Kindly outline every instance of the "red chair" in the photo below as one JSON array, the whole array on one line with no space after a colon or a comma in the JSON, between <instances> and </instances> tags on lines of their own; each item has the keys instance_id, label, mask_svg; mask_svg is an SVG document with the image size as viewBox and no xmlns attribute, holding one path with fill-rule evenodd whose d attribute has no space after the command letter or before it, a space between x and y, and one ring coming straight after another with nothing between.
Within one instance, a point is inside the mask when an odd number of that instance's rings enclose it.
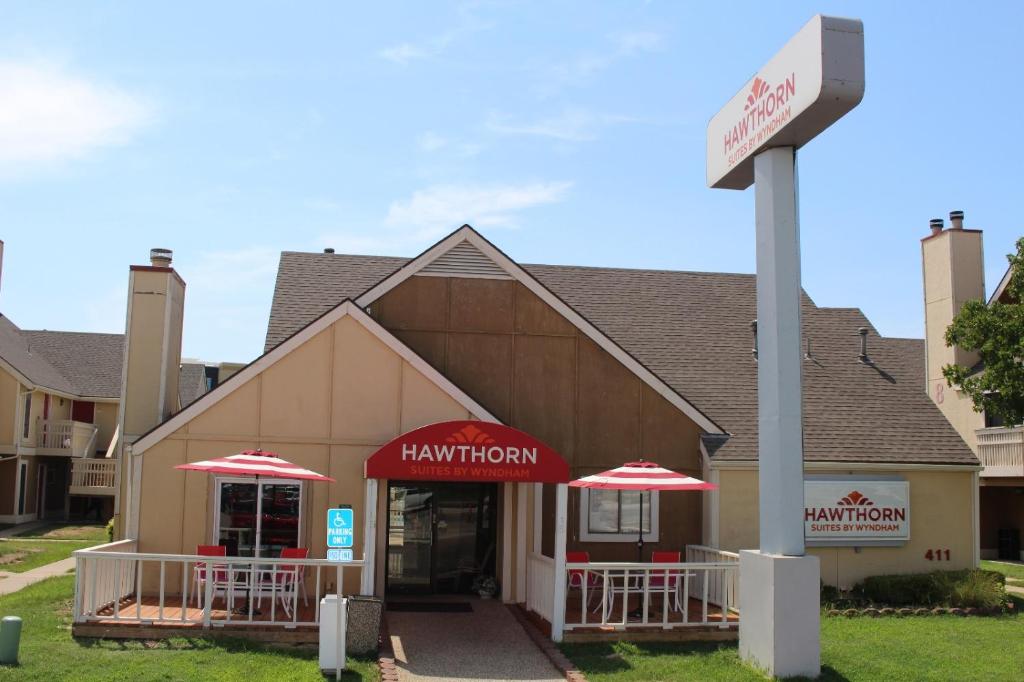
<instances>
[{"instance_id":1,"label":"red chair","mask_svg":"<svg viewBox=\"0 0 1024 682\"><path fill-rule=\"evenodd\" d=\"M304 605L308 606L308 599L304 585L305 565L294 565L278 564L271 569L262 572L260 581L258 606L262 599L262 594L268 583L271 590L272 598L278 598L287 616L292 616L289 604L297 604L297 592L301 591ZM280 559L306 559L308 555L308 548L282 548Z\"/></svg>"},{"instance_id":2,"label":"red chair","mask_svg":"<svg viewBox=\"0 0 1024 682\"><path fill-rule=\"evenodd\" d=\"M228 581L227 568L225 564L214 564L209 569L206 562L197 562L194 567L194 590L196 607L200 605L200 596L204 591L207 580L213 580L215 596L217 588L226 588ZM226 547L222 545L198 545L196 554L201 556L226 557Z\"/></svg>"},{"instance_id":3,"label":"red chair","mask_svg":"<svg viewBox=\"0 0 1024 682\"><path fill-rule=\"evenodd\" d=\"M588 603L583 605L583 608L587 608L591 599L602 586L601 576L596 572L585 569L569 569L567 589L579 589L581 593L581 602L583 598L583 588L585 583L588 593ZM566 563L590 563L589 553L584 551L567 552L566 551Z\"/></svg>"},{"instance_id":4,"label":"red chair","mask_svg":"<svg viewBox=\"0 0 1024 682\"><path fill-rule=\"evenodd\" d=\"M660 592L666 600L671 595L674 602L673 607L675 611L682 611L682 599L680 581L682 573L679 569L659 571L651 571L649 575L649 588L652 592ZM653 551L651 558L652 563L681 563L681 552L663 551Z\"/></svg>"}]
</instances>

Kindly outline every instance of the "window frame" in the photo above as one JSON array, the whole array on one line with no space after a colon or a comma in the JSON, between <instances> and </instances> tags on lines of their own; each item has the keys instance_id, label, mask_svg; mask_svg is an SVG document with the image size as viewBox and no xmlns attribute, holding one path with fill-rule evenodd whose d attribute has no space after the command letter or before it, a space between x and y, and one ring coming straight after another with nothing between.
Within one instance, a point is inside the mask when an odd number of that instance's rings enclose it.
<instances>
[{"instance_id":1,"label":"window frame","mask_svg":"<svg viewBox=\"0 0 1024 682\"><path fill-rule=\"evenodd\" d=\"M591 488L580 488L579 539L584 542L604 542L613 543L636 542L639 534L635 532L615 533L591 532L589 528L589 504ZM650 497L650 531L643 534L644 542L659 542L659 524L660 496L658 490L649 491Z\"/></svg>"},{"instance_id":2,"label":"window frame","mask_svg":"<svg viewBox=\"0 0 1024 682\"><path fill-rule=\"evenodd\" d=\"M213 514L211 533L212 543L219 544L220 532L220 516L222 484L228 483L257 485L257 509L256 513L258 526L254 540L254 545L261 541L262 531L262 485L297 485L299 489L299 520L297 534L297 545L301 547L306 546L304 533L306 520L306 488L305 481L298 479L259 477L258 483L256 477L248 476L214 476L215 484ZM260 559L276 558L259 556Z\"/></svg>"}]
</instances>

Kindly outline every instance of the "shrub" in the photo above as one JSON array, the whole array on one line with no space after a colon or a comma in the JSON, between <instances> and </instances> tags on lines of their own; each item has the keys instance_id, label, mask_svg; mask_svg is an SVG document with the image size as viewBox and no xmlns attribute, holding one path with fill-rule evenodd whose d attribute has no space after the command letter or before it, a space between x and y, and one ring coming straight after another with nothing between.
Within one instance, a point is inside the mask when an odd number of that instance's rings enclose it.
<instances>
[{"instance_id":1,"label":"shrub","mask_svg":"<svg viewBox=\"0 0 1024 682\"><path fill-rule=\"evenodd\" d=\"M114 520L115 519L111 518L106 525L106 534L109 542L113 542L114 536Z\"/></svg>"},{"instance_id":2,"label":"shrub","mask_svg":"<svg viewBox=\"0 0 1024 682\"><path fill-rule=\"evenodd\" d=\"M886 575L869 577L854 588L854 594L872 603L894 606L942 606L992 608L1004 604L1007 598L1004 585L1004 575L995 572L980 570L963 570L959 571L937 571L924 574Z\"/></svg>"}]
</instances>

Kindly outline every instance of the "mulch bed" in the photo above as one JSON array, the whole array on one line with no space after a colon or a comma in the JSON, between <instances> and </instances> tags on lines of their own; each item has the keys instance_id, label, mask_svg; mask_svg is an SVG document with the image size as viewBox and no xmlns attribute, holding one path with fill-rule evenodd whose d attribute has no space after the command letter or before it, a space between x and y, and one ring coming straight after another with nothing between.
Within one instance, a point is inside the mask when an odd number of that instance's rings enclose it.
<instances>
[{"instance_id":1,"label":"mulch bed","mask_svg":"<svg viewBox=\"0 0 1024 682\"><path fill-rule=\"evenodd\" d=\"M845 609L831 609L826 613L830 616L865 617L898 616L908 617L913 616L951 615L960 616L996 616L1014 612L1014 606L1011 602L1006 608L996 607L991 608L923 607L904 607L900 608L882 607L849 608Z\"/></svg>"}]
</instances>

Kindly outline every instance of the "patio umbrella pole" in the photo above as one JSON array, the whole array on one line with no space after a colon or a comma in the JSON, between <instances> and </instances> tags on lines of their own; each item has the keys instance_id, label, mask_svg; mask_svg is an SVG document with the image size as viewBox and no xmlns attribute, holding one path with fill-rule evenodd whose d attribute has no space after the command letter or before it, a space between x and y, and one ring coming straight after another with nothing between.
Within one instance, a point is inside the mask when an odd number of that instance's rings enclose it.
<instances>
[{"instance_id":1,"label":"patio umbrella pole","mask_svg":"<svg viewBox=\"0 0 1024 682\"><path fill-rule=\"evenodd\" d=\"M638 556L637 563L643 563L643 547L644 543L643 532L643 491L640 491L639 519L638 524L639 529L638 546Z\"/></svg>"}]
</instances>

